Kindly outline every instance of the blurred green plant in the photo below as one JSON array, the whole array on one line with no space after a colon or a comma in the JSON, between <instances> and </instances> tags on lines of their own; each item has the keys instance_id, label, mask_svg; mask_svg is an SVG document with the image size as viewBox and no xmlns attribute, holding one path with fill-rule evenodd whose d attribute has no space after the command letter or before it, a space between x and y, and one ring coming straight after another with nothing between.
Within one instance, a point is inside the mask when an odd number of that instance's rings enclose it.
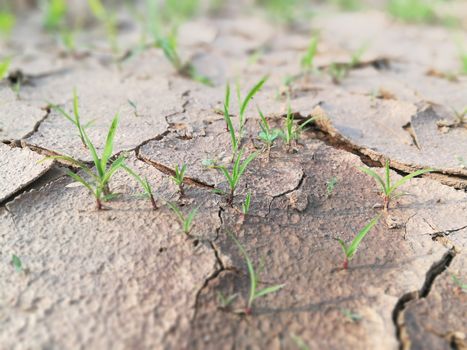
<instances>
[{"instance_id":1,"label":"blurred green plant","mask_svg":"<svg viewBox=\"0 0 467 350\"><path fill-rule=\"evenodd\" d=\"M11 65L11 58L5 58L7 59L0 60L0 80L2 80L7 77L10 65Z\"/></svg>"},{"instance_id":2,"label":"blurred green plant","mask_svg":"<svg viewBox=\"0 0 467 350\"><path fill-rule=\"evenodd\" d=\"M433 23L436 19L436 13L435 6L437 2L436 0L389 0L388 6L388 10L391 15L396 18L406 22L423 23Z\"/></svg>"},{"instance_id":3,"label":"blurred green plant","mask_svg":"<svg viewBox=\"0 0 467 350\"><path fill-rule=\"evenodd\" d=\"M67 11L67 5L66 0L43 0L42 3L43 3L42 7L43 15L43 24L46 29L50 31L58 31L63 24Z\"/></svg>"},{"instance_id":4,"label":"blurred green plant","mask_svg":"<svg viewBox=\"0 0 467 350\"><path fill-rule=\"evenodd\" d=\"M116 54L119 52L119 47L117 38L118 34L118 31L116 14L107 9L100 0L87 0L90 9L95 18L104 26L109 44L113 53Z\"/></svg>"},{"instance_id":5,"label":"blurred green plant","mask_svg":"<svg viewBox=\"0 0 467 350\"><path fill-rule=\"evenodd\" d=\"M5 36L9 36L16 22L16 18L15 15L10 12L6 11L0 11L0 35Z\"/></svg>"}]
</instances>

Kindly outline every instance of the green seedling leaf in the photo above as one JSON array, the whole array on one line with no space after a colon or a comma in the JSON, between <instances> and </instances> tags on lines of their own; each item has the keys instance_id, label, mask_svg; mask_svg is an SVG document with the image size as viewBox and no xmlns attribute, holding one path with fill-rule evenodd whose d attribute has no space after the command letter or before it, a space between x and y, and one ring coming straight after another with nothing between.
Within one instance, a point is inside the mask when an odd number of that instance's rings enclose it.
<instances>
[{"instance_id":1,"label":"green seedling leaf","mask_svg":"<svg viewBox=\"0 0 467 350\"><path fill-rule=\"evenodd\" d=\"M265 76L249 91L246 97L241 104L240 113L241 118L240 118L244 123L244 119L241 117L243 116L250 101L263 86L269 77Z\"/></svg>"},{"instance_id":2,"label":"green seedling leaf","mask_svg":"<svg viewBox=\"0 0 467 350\"><path fill-rule=\"evenodd\" d=\"M193 221L198 211L198 207L191 210L187 216L185 216L179 207L175 204L168 202L167 203L167 204L171 210L175 213L179 221L182 225L183 232L187 235L190 233L193 226Z\"/></svg>"},{"instance_id":3,"label":"green seedling leaf","mask_svg":"<svg viewBox=\"0 0 467 350\"><path fill-rule=\"evenodd\" d=\"M318 40L318 36L314 34L311 39L308 47L306 52L301 61L301 66L303 70L308 71L312 71L313 67L314 58L317 52Z\"/></svg>"},{"instance_id":4,"label":"green seedling leaf","mask_svg":"<svg viewBox=\"0 0 467 350\"><path fill-rule=\"evenodd\" d=\"M429 169L422 169L414 172L405 176L401 179L392 185L392 186L388 192L388 195L390 195L399 187L405 183L409 180L417 176L419 176L423 174L435 171L436 170L431 168Z\"/></svg>"},{"instance_id":5,"label":"green seedling leaf","mask_svg":"<svg viewBox=\"0 0 467 350\"><path fill-rule=\"evenodd\" d=\"M353 312L350 310L343 308L340 309L340 310L343 315L347 318L353 322L357 322L361 320L362 318L362 316L358 314Z\"/></svg>"},{"instance_id":6,"label":"green seedling leaf","mask_svg":"<svg viewBox=\"0 0 467 350\"><path fill-rule=\"evenodd\" d=\"M109 129L104 149L101 160L101 168L105 171L107 163L111 155L112 155L114 140L116 132L118 126L119 118L118 114L116 114L112 121L111 125Z\"/></svg>"},{"instance_id":7,"label":"green seedling leaf","mask_svg":"<svg viewBox=\"0 0 467 350\"><path fill-rule=\"evenodd\" d=\"M0 62L0 80L2 80L7 76L8 72L11 62L11 58L7 58L1 61Z\"/></svg>"},{"instance_id":8,"label":"green seedling leaf","mask_svg":"<svg viewBox=\"0 0 467 350\"><path fill-rule=\"evenodd\" d=\"M453 281L456 285L462 292L467 293L467 284L462 282L458 277L453 274L451 274L451 277Z\"/></svg>"},{"instance_id":9,"label":"green seedling leaf","mask_svg":"<svg viewBox=\"0 0 467 350\"><path fill-rule=\"evenodd\" d=\"M13 254L12 257L11 263L12 265L18 273L22 271L23 267L22 268L22 263L19 257Z\"/></svg>"},{"instance_id":10,"label":"green seedling leaf","mask_svg":"<svg viewBox=\"0 0 467 350\"><path fill-rule=\"evenodd\" d=\"M326 186L327 196L329 197L332 193L334 190L334 188L337 183L337 178L335 177L333 177L326 182Z\"/></svg>"},{"instance_id":11,"label":"green seedling leaf","mask_svg":"<svg viewBox=\"0 0 467 350\"><path fill-rule=\"evenodd\" d=\"M44 25L46 29L51 30L57 30L64 20L67 11L67 7L66 0L45 0L44 17Z\"/></svg>"},{"instance_id":12,"label":"green seedling leaf","mask_svg":"<svg viewBox=\"0 0 467 350\"><path fill-rule=\"evenodd\" d=\"M366 235L371 229L378 221L380 216L379 215L374 218L359 232L350 245L347 249L346 256L347 254L348 259L352 259L355 254L361 242Z\"/></svg>"},{"instance_id":13,"label":"green seedling leaf","mask_svg":"<svg viewBox=\"0 0 467 350\"><path fill-rule=\"evenodd\" d=\"M219 292L217 293L218 299L218 303L219 303L221 308L224 309L226 309L235 299L238 295L238 293L233 294L229 296L223 296L225 295L221 292Z\"/></svg>"},{"instance_id":14,"label":"green seedling leaf","mask_svg":"<svg viewBox=\"0 0 467 350\"><path fill-rule=\"evenodd\" d=\"M244 203L242 205L242 213L245 215L247 215L249 211L250 207L251 199L251 192L248 192L245 199Z\"/></svg>"},{"instance_id":15,"label":"green seedling leaf","mask_svg":"<svg viewBox=\"0 0 467 350\"><path fill-rule=\"evenodd\" d=\"M387 195L388 189L385 183L381 177L375 172L369 168L363 167L358 167L358 169L374 178L380 185L383 193Z\"/></svg>"}]
</instances>

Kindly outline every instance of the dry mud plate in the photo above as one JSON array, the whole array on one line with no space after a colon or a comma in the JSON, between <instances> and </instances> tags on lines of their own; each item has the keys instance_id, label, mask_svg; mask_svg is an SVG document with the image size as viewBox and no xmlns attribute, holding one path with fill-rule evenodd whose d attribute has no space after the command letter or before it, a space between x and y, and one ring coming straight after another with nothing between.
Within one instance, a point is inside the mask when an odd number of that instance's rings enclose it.
<instances>
[{"instance_id":1,"label":"dry mud plate","mask_svg":"<svg viewBox=\"0 0 467 350\"><path fill-rule=\"evenodd\" d=\"M226 1L57 1L0 1L0 326L0 349L467 349L467 7L464 1Z\"/></svg>"}]
</instances>

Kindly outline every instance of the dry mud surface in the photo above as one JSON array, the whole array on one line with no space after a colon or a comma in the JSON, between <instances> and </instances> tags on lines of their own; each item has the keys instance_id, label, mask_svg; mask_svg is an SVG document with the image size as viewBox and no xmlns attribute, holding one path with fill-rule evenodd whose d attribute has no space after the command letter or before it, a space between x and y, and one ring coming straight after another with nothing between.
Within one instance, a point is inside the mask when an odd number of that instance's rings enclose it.
<instances>
[{"instance_id":1,"label":"dry mud surface","mask_svg":"<svg viewBox=\"0 0 467 350\"><path fill-rule=\"evenodd\" d=\"M453 280L467 281L467 126L439 127L454 120L454 112L467 107L467 76L459 74L455 82L433 72L457 72L460 64L451 31L444 27L402 24L375 10L352 13L329 13L301 26L289 28L269 22L261 13L236 11L215 18L201 17L184 22L179 29L180 52L215 83L210 87L178 76L159 49L149 48L116 63L95 26L76 40L86 43L79 55L65 55L40 27L40 19L26 11L9 42L1 42L1 50L15 57L13 65L26 77L18 98L6 80L0 82L0 349L443 349L467 349L467 294ZM268 157L264 152L251 163L241 180L232 207L212 189L229 189L221 173L202 164L209 158L228 165L231 157L230 137L221 114L226 82L238 80L243 93L266 74L269 78L248 109L243 147L248 154L260 149L257 104L275 127L283 125L289 93L291 110L299 122L311 116L319 117L290 153L279 140ZM113 156L126 152L128 165L150 180L160 208L154 212L134 179L118 171L110 187L121 196L105 204L108 210L96 211L91 194L62 173L69 163L38 162L46 155L68 155L87 163L93 161L72 124L47 105L55 103L72 112L72 88L77 89L83 122L94 121L87 131L100 153L111 120L118 111L120 118ZM412 171L432 166L436 171L401 186L409 195L398 198L362 243L347 271L341 269L342 253L336 237L348 241L381 210L378 184L356 168L369 165L382 175L381 164L389 158L393 181ZM231 312L246 305L249 283L246 264L229 235L234 233L256 265L261 266L260 286L285 283L280 291L257 300L250 316ZM333 62L348 62L354 50L369 42L361 61L337 85L325 72ZM321 33L314 74L303 74L299 64L313 30ZM199 207L190 238L163 201L179 201L184 211ZM121 52L136 47L141 30L125 12L121 14ZM176 163L188 165L183 199L170 179ZM239 294L228 311L219 308L218 294ZM248 191L253 195L250 213L243 216L239 210ZM10 263L13 253L22 259L23 270L17 273ZM337 181L332 194L327 193L326 182L335 177ZM231 111L237 124L239 107L233 98ZM466 31L460 28L458 36L466 42ZM285 76L295 77L288 86L283 84Z\"/></svg>"}]
</instances>

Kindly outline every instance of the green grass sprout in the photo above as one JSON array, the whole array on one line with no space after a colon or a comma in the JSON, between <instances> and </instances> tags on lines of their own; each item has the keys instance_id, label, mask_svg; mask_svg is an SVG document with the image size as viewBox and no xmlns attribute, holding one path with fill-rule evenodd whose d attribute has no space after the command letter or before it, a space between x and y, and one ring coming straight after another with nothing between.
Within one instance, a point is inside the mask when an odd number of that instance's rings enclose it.
<instances>
[{"instance_id":1,"label":"green grass sprout","mask_svg":"<svg viewBox=\"0 0 467 350\"><path fill-rule=\"evenodd\" d=\"M240 86L237 81L236 87L236 91L239 108L239 122L240 126L239 133L239 137L242 138L243 136L244 127L246 122L246 111L248 106L250 102L254 97L261 89L266 82L269 77L265 76L257 82L248 92L245 98L243 100L241 95Z\"/></svg>"},{"instance_id":2,"label":"green grass sprout","mask_svg":"<svg viewBox=\"0 0 467 350\"><path fill-rule=\"evenodd\" d=\"M270 156L270 151L275 141L280 135L281 131L278 129L271 129L269 124L266 118L260 109L258 107L258 111L261 119L259 123L261 130L258 135L259 139L264 143L266 149L267 155L268 160Z\"/></svg>"},{"instance_id":3,"label":"green grass sprout","mask_svg":"<svg viewBox=\"0 0 467 350\"><path fill-rule=\"evenodd\" d=\"M341 308L340 310L343 315L348 319L353 322L357 322L361 320L362 320L363 317L357 313L353 312L350 310L345 308Z\"/></svg>"},{"instance_id":4,"label":"green grass sprout","mask_svg":"<svg viewBox=\"0 0 467 350\"><path fill-rule=\"evenodd\" d=\"M198 208L195 208L191 210L188 214L189 215L185 215L179 207L175 204L168 202L167 203L167 204L172 211L174 212L182 226L182 228L183 232L187 235L189 235L194 225L193 226L193 221L198 212Z\"/></svg>"},{"instance_id":5,"label":"green grass sprout","mask_svg":"<svg viewBox=\"0 0 467 350\"><path fill-rule=\"evenodd\" d=\"M347 271L349 262L354 256L361 242L366 235L371 229L378 222L380 215L379 215L374 218L357 234L349 246L342 240L338 238L337 240L341 246L345 257L343 264L343 269Z\"/></svg>"},{"instance_id":6,"label":"green grass sprout","mask_svg":"<svg viewBox=\"0 0 467 350\"><path fill-rule=\"evenodd\" d=\"M279 135L282 139L286 145L289 152L292 148L294 142L295 143L299 140L301 133L305 127L312 122L316 121L316 117L309 118L303 123L299 125L294 125L294 116L291 109L290 102L288 106L287 114L284 128L280 131Z\"/></svg>"},{"instance_id":7,"label":"green grass sprout","mask_svg":"<svg viewBox=\"0 0 467 350\"><path fill-rule=\"evenodd\" d=\"M303 71L307 73L311 72L314 68L313 63L314 65L314 59L317 52L318 42L318 37L317 35L313 35L311 39L306 52L301 61L301 67Z\"/></svg>"},{"instance_id":8,"label":"green grass sprout","mask_svg":"<svg viewBox=\"0 0 467 350\"><path fill-rule=\"evenodd\" d=\"M5 11L0 11L0 35L7 37L11 34L11 32L16 22L16 17L11 12Z\"/></svg>"},{"instance_id":9,"label":"green grass sprout","mask_svg":"<svg viewBox=\"0 0 467 350\"><path fill-rule=\"evenodd\" d=\"M230 233L231 238L235 243L239 249L246 263L249 275L250 283L249 298L246 306L243 312L246 315L251 315L253 311L253 305L255 300L259 298L264 297L269 294L277 292L285 286L285 284L274 285L272 286L266 287L260 290L257 289L259 277L255 270L254 266L251 260L246 251L239 241L235 237L234 235Z\"/></svg>"},{"instance_id":10,"label":"green grass sprout","mask_svg":"<svg viewBox=\"0 0 467 350\"><path fill-rule=\"evenodd\" d=\"M18 256L13 254L12 256L11 263L11 264L18 273L22 271L23 269L22 263L19 257Z\"/></svg>"},{"instance_id":11,"label":"green grass sprout","mask_svg":"<svg viewBox=\"0 0 467 350\"><path fill-rule=\"evenodd\" d=\"M180 168L178 164L175 167L175 172L174 176L171 176L171 180L178 186L179 190L180 196L184 196L184 178L187 168L186 164L183 164Z\"/></svg>"},{"instance_id":12,"label":"green grass sprout","mask_svg":"<svg viewBox=\"0 0 467 350\"><path fill-rule=\"evenodd\" d=\"M83 170L92 180L86 181L83 177L67 169L66 174L76 181L80 183L92 193L96 200L96 206L98 210L103 210L102 201L106 201L114 197L109 188L109 182L116 171L123 168L124 164L125 156L121 155L111 163L110 158L113 151L114 140L118 124L118 113L113 119L109 129L104 149L100 157L98 155L95 147L87 135L84 129L82 130L85 143L91 154L95 168L94 172L83 163L69 156L55 156L47 157L42 161L49 159L58 160L62 160L75 166Z\"/></svg>"},{"instance_id":13,"label":"green grass sprout","mask_svg":"<svg viewBox=\"0 0 467 350\"><path fill-rule=\"evenodd\" d=\"M451 273L451 278L459 290L465 293L467 293L467 284L462 282L456 275L452 274Z\"/></svg>"},{"instance_id":14,"label":"green grass sprout","mask_svg":"<svg viewBox=\"0 0 467 350\"><path fill-rule=\"evenodd\" d=\"M186 62L182 61L178 52L178 47L176 35L172 33L165 37L160 37L156 43L156 46L160 47L163 51L164 55L167 59L172 65L178 74L182 76L193 80L208 86L213 86L213 82L207 77L201 74L190 61Z\"/></svg>"},{"instance_id":15,"label":"green grass sprout","mask_svg":"<svg viewBox=\"0 0 467 350\"><path fill-rule=\"evenodd\" d=\"M229 307L232 303L238 296L238 293L233 294L229 296L225 296L222 292L218 292L217 294L217 298L219 306L220 309L225 310L229 308Z\"/></svg>"},{"instance_id":16,"label":"green grass sprout","mask_svg":"<svg viewBox=\"0 0 467 350\"><path fill-rule=\"evenodd\" d=\"M85 129L89 127L93 122L93 120L83 125L82 126L79 111L79 100L77 94L76 89L73 89L73 116L72 116L59 106L51 104L51 108L55 110L72 123L78 130L79 136L84 147L88 149L87 143L85 139Z\"/></svg>"},{"instance_id":17,"label":"green grass sprout","mask_svg":"<svg viewBox=\"0 0 467 350\"><path fill-rule=\"evenodd\" d=\"M397 189L411 179L417 176L434 171L434 169L422 169L409 174L405 176L396 182L391 185L390 172L390 165L389 160L386 160L385 165L385 177L384 181L383 178L370 168L364 167L359 167L358 169L374 178L376 182L380 185L384 201L383 205L386 212L389 209L390 201L404 194L404 193L395 194Z\"/></svg>"},{"instance_id":18,"label":"green grass sprout","mask_svg":"<svg viewBox=\"0 0 467 350\"><path fill-rule=\"evenodd\" d=\"M436 11L434 7L434 1L420 0L390 0L388 6L388 10L391 15L396 18L406 22L423 23L433 23L436 19Z\"/></svg>"},{"instance_id":19,"label":"green grass sprout","mask_svg":"<svg viewBox=\"0 0 467 350\"><path fill-rule=\"evenodd\" d=\"M43 10L44 14L43 23L45 28L50 31L54 31L58 30L63 23L67 12L67 5L66 0L44 0L44 6Z\"/></svg>"},{"instance_id":20,"label":"green grass sprout","mask_svg":"<svg viewBox=\"0 0 467 350\"><path fill-rule=\"evenodd\" d=\"M242 205L242 211L243 215L247 215L249 212L251 201L251 192L248 192L245 198L244 204L243 202Z\"/></svg>"},{"instance_id":21,"label":"green grass sprout","mask_svg":"<svg viewBox=\"0 0 467 350\"><path fill-rule=\"evenodd\" d=\"M250 163L252 161L256 158L258 154L256 152L251 154L242 162L243 148L238 154L236 159L233 165L231 173L230 173L226 166L220 165L214 167L219 170L223 174L227 181L230 189L227 200L227 202L231 207L233 204L233 202L235 191L243 174Z\"/></svg>"},{"instance_id":22,"label":"green grass sprout","mask_svg":"<svg viewBox=\"0 0 467 350\"><path fill-rule=\"evenodd\" d=\"M232 158L232 162L235 157L238 151L238 149L240 142L240 137L237 137L230 114L230 85L231 84L227 83L224 104L224 111L223 116L226 123L226 129L230 134L231 140Z\"/></svg>"},{"instance_id":23,"label":"green grass sprout","mask_svg":"<svg viewBox=\"0 0 467 350\"><path fill-rule=\"evenodd\" d=\"M327 197L331 196L332 192L333 193L335 185L337 184L337 178L335 177L331 177L326 183L326 187Z\"/></svg>"},{"instance_id":24,"label":"green grass sprout","mask_svg":"<svg viewBox=\"0 0 467 350\"><path fill-rule=\"evenodd\" d=\"M144 191L144 196L148 198L150 200L153 210L157 210L158 208L153 192L152 188L146 176L143 180L143 178L134 172L132 169L125 165L121 167L126 171L133 177L137 180L137 181L142 187Z\"/></svg>"},{"instance_id":25,"label":"green grass sprout","mask_svg":"<svg viewBox=\"0 0 467 350\"><path fill-rule=\"evenodd\" d=\"M112 52L116 55L119 51L119 47L117 39L118 31L117 22L115 13L113 13L106 9L101 0L87 0L90 9L95 18L103 25L106 31L108 41L110 45Z\"/></svg>"},{"instance_id":26,"label":"green grass sprout","mask_svg":"<svg viewBox=\"0 0 467 350\"><path fill-rule=\"evenodd\" d=\"M8 73L11 63L11 58L5 58L7 59L0 60L0 80L2 80L7 77Z\"/></svg>"}]
</instances>

